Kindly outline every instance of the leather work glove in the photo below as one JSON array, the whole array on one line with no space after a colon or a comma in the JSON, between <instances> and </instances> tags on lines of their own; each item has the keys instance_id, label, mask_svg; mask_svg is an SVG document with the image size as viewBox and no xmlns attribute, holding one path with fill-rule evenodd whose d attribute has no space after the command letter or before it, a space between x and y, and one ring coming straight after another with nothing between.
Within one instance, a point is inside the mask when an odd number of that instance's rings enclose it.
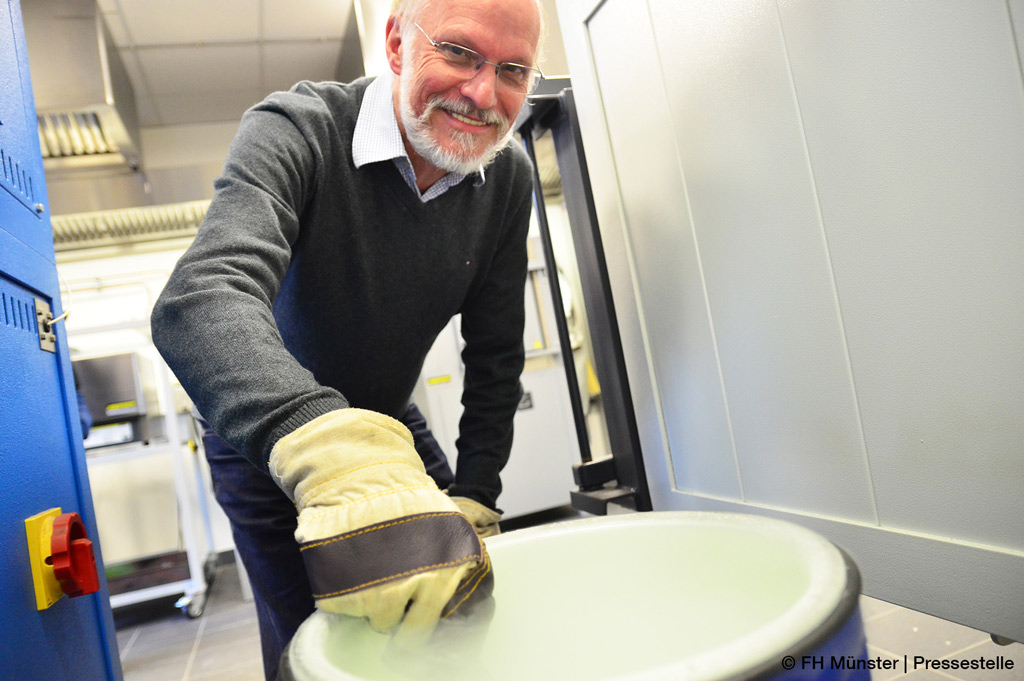
<instances>
[{"instance_id":1,"label":"leather work glove","mask_svg":"<svg viewBox=\"0 0 1024 681\"><path fill-rule=\"evenodd\" d=\"M473 526L477 536L482 539L500 534L499 522L501 518L501 514L470 498L458 496L450 497Z\"/></svg>"},{"instance_id":2,"label":"leather work glove","mask_svg":"<svg viewBox=\"0 0 1024 681\"><path fill-rule=\"evenodd\" d=\"M494 586L489 557L467 518L426 473L407 427L386 415L351 407L326 413L277 441L269 460L270 475L298 507L298 524L294 538L299 543L317 607L328 612L368 618L371 628L385 634L400 624L394 642L408 646L425 642L440 619L488 598Z\"/></svg>"}]
</instances>

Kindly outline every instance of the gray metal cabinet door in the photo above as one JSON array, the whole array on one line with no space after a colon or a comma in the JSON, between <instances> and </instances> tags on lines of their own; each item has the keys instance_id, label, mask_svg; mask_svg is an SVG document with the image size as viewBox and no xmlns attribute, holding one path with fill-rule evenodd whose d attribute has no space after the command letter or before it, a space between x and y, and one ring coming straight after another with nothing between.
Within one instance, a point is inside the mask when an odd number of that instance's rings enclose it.
<instances>
[{"instance_id":1,"label":"gray metal cabinet door","mask_svg":"<svg viewBox=\"0 0 1024 681\"><path fill-rule=\"evenodd\" d=\"M1024 640L1024 535L1019 526L1024 513L1024 373L1020 359L1024 346L1024 102L1021 98L1022 2L885 2L790 0L559 0L557 5L619 317L654 508L732 510L787 518L820 531L852 554L864 574L864 593L1017 640Z\"/></svg>"}]
</instances>

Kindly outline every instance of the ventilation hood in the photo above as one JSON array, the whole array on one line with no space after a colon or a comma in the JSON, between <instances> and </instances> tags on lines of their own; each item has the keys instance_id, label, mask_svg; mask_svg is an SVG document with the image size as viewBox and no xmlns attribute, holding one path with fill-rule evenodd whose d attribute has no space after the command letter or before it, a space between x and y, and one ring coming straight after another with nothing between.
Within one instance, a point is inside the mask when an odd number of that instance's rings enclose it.
<instances>
[{"instance_id":1,"label":"ventilation hood","mask_svg":"<svg viewBox=\"0 0 1024 681\"><path fill-rule=\"evenodd\" d=\"M209 199L179 203L55 216L51 219L54 236L55 249L58 253L109 246L121 246L177 238L191 238L195 236L210 204Z\"/></svg>"},{"instance_id":2,"label":"ventilation hood","mask_svg":"<svg viewBox=\"0 0 1024 681\"><path fill-rule=\"evenodd\" d=\"M122 61L94 0L29 0L21 5L43 157L48 176L53 171L119 167L137 171L140 164L138 119L133 89Z\"/></svg>"}]
</instances>

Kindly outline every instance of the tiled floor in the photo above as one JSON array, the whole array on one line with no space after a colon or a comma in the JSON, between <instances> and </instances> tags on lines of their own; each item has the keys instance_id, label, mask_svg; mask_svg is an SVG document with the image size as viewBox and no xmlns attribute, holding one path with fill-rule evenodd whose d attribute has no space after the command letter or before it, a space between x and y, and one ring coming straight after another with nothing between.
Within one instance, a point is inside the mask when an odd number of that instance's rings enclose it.
<instances>
[{"instance_id":1,"label":"tiled floor","mask_svg":"<svg viewBox=\"0 0 1024 681\"><path fill-rule=\"evenodd\" d=\"M896 660L896 670L872 670L872 681L891 681L895 679L910 681L1024 681L1024 645L1017 643L1006 646L995 645L988 634L882 601L862 596L861 607L867 636L869 657ZM992 670L956 669L914 669L914 656L935 660L994 660L1000 657L1013 663L1013 669Z\"/></svg>"},{"instance_id":2,"label":"tiled floor","mask_svg":"<svg viewBox=\"0 0 1024 681\"><path fill-rule=\"evenodd\" d=\"M157 601L116 611L115 621L124 681L263 681L263 676L255 609L251 601L243 600L237 571L233 563L219 567L210 588L208 601L201 617L191 620L174 607L174 599Z\"/></svg>"},{"instance_id":3,"label":"tiled floor","mask_svg":"<svg viewBox=\"0 0 1024 681\"><path fill-rule=\"evenodd\" d=\"M188 619L173 608L173 601L155 602L116 613L117 635L125 681L263 681L255 611L252 603L243 600L237 572L232 563L218 567L204 614L199 619ZM872 671L872 681L890 681L897 679L912 681L1024 681L1024 645L996 646L985 633L863 596L861 604L869 646L870 658L897 659L896 671ZM1014 662L1014 670L912 670L914 655L933 659L993 659L1000 656ZM911 674L903 672L903 656L909 656Z\"/></svg>"}]
</instances>

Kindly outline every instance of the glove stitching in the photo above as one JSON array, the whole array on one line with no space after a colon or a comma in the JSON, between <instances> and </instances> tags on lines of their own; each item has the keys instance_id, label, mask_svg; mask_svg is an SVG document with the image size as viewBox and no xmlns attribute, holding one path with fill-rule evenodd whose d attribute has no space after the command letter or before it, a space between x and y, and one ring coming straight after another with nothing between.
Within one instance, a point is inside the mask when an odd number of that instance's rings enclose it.
<instances>
[{"instance_id":1,"label":"glove stitching","mask_svg":"<svg viewBox=\"0 0 1024 681\"><path fill-rule=\"evenodd\" d=\"M478 536L477 540L482 560L464 577L463 582L467 584L472 583L472 585L448 612L447 617L455 613L471 596L490 572L490 560L486 553L482 542Z\"/></svg>"},{"instance_id":2,"label":"glove stitching","mask_svg":"<svg viewBox=\"0 0 1024 681\"><path fill-rule=\"evenodd\" d=\"M363 503L369 500L392 494L398 494L407 491L412 491L420 489L436 490L436 485L432 484L427 484L413 485L385 490L365 495L349 501L333 505L321 511L310 513L306 515L304 519L311 521L330 514L336 511L358 503Z\"/></svg>"},{"instance_id":3,"label":"glove stitching","mask_svg":"<svg viewBox=\"0 0 1024 681\"><path fill-rule=\"evenodd\" d=\"M320 599L337 597L365 589L387 582L426 572L464 564L471 559L481 559L480 555L472 555L449 562L425 566L368 582L361 585L338 591L325 594L313 594L315 599Z\"/></svg>"},{"instance_id":4,"label":"glove stitching","mask_svg":"<svg viewBox=\"0 0 1024 681\"><path fill-rule=\"evenodd\" d=\"M330 483L354 474L360 471L377 466L394 464L412 467L408 462L401 460L387 460L378 462L361 465L347 471L331 477L317 484L301 495L299 499L295 501L296 506L304 506L308 498L313 495L324 486Z\"/></svg>"},{"instance_id":5,"label":"glove stitching","mask_svg":"<svg viewBox=\"0 0 1024 681\"><path fill-rule=\"evenodd\" d=\"M441 512L425 514L419 514L414 517L402 518L386 524L373 527L368 527L338 536L320 540L315 540L317 543L308 543L300 546L300 551L304 551L308 549L314 548L349 539L372 532L427 518L454 516L463 515L460 513L452 511L453 512Z\"/></svg>"},{"instance_id":6,"label":"glove stitching","mask_svg":"<svg viewBox=\"0 0 1024 681\"><path fill-rule=\"evenodd\" d=\"M472 595L490 571L485 563L481 563L476 567L475 572L472 572L464 578L468 582L476 581L472 585L451 609L445 617L449 617L455 613Z\"/></svg>"}]
</instances>

